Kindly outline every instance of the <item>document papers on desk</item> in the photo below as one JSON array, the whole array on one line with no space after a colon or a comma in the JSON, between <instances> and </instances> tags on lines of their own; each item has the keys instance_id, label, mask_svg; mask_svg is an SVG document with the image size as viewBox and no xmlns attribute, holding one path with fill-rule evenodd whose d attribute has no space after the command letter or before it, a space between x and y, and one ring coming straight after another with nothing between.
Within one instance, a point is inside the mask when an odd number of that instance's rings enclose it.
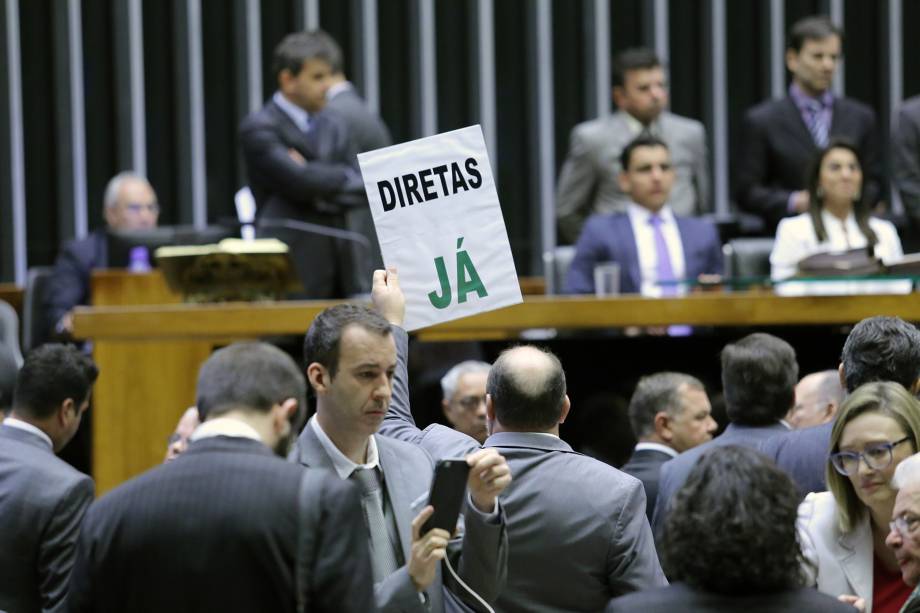
<instances>
[{"instance_id":1,"label":"document papers on desk","mask_svg":"<svg viewBox=\"0 0 920 613\"><path fill-rule=\"evenodd\" d=\"M406 297L406 330L413 330L522 302L522 296L481 128L477 125L357 155L385 265L397 268L401 287Z\"/></svg>"}]
</instances>

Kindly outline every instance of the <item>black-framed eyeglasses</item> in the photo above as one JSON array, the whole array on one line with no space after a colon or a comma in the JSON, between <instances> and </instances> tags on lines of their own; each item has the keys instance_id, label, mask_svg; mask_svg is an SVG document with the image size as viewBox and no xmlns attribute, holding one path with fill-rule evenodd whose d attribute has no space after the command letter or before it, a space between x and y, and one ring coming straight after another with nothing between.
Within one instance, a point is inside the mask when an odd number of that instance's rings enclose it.
<instances>
[{"instance_id":1,"label":"black-framed eyeglasses","mask_svg":"<svg viewBox=\"0 0 920 613\"><path fill-rule=\"evenodd\" d=\"M481 404L485 404L486 400L486 395L471 395L469 396L465 396L457 400L457 402L464 410L472 411L478 409Z\"/></svg>"},{"instance_id":2,"label":"black-framed eyeglasses","mask_svg":"<svg viewBox=\"0 0 920 613\"><path fill-rule=\"evenodd\" d=\"M893 519L889 524L891 531L896 531L902 538L906 538L911 534L915 532L920 524L920 517L913 515L902 515Z\"/></svg>"},{"instance_id":3,"label":"black-framed eyeglasses","mask_svg":"<svg viewBox=\"0 0 920 613\"><path fill-rule=\"evenodd\" d=\"M890 466L893 460L893 447L912 439L907 436L897 441L867 445L863 452L844 451L831 454L830 461L839 474L848 476L858 473L860 458L871 470L881 470Z\"/></svg>"}]
</instances>

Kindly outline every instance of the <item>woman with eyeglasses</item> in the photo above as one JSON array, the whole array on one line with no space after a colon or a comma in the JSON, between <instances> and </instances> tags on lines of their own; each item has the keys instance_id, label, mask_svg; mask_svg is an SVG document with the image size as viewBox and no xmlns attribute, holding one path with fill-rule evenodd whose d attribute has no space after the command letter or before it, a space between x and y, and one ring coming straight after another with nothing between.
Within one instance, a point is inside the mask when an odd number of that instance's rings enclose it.
<instances>
[{"instance_id":1,"label":"woman with eyeglasses","mask_svg":"<svg viewBox=\"0 0 920 613\"><path fill-rule=\"evenodd\" d=\"M865 600L867 613L897 613L911 592L911 588L903 583L896 558L885 543L896 495L889 482L897 465L918 450L918 434L920 430L920 403L899 384L890 381L865 384L853 392L840 407L831 435L829 462L826 475L829 492L809 494L799 508L799 534L810 580L821 591L835 596L852 595Z\"/></svg>"}]
</instances>

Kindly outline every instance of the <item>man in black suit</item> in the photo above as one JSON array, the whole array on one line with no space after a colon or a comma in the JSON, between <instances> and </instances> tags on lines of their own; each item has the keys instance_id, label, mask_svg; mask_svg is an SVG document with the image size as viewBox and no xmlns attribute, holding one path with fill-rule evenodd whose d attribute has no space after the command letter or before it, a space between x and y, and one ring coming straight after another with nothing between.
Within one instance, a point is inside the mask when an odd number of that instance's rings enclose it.
<instances>
[{"instance_id":1,"label":"man in black suit","mask_svg":"<svg viewBox=\"0 0 920 613\"><path fill-rule=\"evenodd\" d=\"M736 445L758 448L760 441L789 430L780 421L794 405L794 388L798 379L798 366L794 349L784 340L765 333L754 333L726 346L721 353L722 380L727 414L730 422L725 431L714 439L691 449L668 461L661 466L658 496L653 517L653 529L657 538L670 510L670 503L701 456L709 450L728 445Z\"/></svg>"},{"instance_id":2,"label":"man in black suit","mask_svg":"<svg viewBox=\"0 0 920 613\"><path fill-rule=\"evenodd\" d=\"M356 613L374 610L367 538L356 488L321 471L311 471L282 460L305 415L306 383L293 360L277 348L263 343L236 343L214 353L200 369L197 386L197 406L203 420L184 454L122 485L96 502L88 511L80 539L69 594L70 611L207 611L352 611Z\"/></svg>"},{"instance_id":3,"label":"man in black suit","mask_svg":"<svg viewBox=\"0 0 920 613\"><path fill-rule=\"evenodd\" d=\"M864 194L872 205L880 198L881 169L874 113L868 106L849 98L835 96L831 90L833 76L842 52L842 33L826 17L808 17L797 22L790 31L785 59L792 78L788 97L764 102L747 111L744 120L742 138L735 179L735 197L740 207L763 218L768 233L772 234L781 218L809 210L809 197L805 185L805 173L819 150L835 137L851 141L858 149L864 165Z\"/></svg>"},{"instance_id":4,"label":"man in black suit","mask_svg":"<svg viewBox=\"0 0 920 613\"><path fill-rule=\"evenodd\" d=\"M17 378L11 414L0 427L0 573L0 610L13 612L64 611L67 584L74 558L74 548L84 514L92 501L94 489L92 480L55 456L72 438L89 403L90 392L98 372L91 359L72 346L46 344L28 353Z\"/></svg>"},{"instance_id":5,"label":"man in black suit","mask_svg":"<svg viewBox=\"0 0 920 613\"><path fill-rule=\"evenodd\" d=\"M717 425L711 416L711 406L703 384L698 379L682 373L662 372L641 378L630 401L628 412L630 423L638 442L631 457L621 470L642 481L647 499L646 513L651 522L657 496L660 468L663 463L675 457L680 453L711 440Z\"/></svg>"},{"instance_id":6,"label":"man in black suit","mask_svg":"<svg viewBox=\"0 0 920 613\"><path fill-rule=\"evenodd\" d=\"M341 55L335 41L322 31L291 33L275 48L273 66L279 88L264 107L245 118L240 127L240 138L251 189L257 204L257 229L260 235L276 237L289 245L296 270L304 286L304 297L316 299L345 297L361 289L354 287L350 247L335 237L293 226L299 223L315 224L336 231L345 228L345 214L349 207L367 207L361 177L355 166L356 159L345 123L338 115L321 112L326 105L326 93L330 86L334 67L341 64Z\"/></svg>"},{"instance_id":7,"label":"man in black suit","mask_svg":"<svg viewBox=\"0 0 920 613\"><path fill-rule=\"evenodd\" d=\"M839 369L841 385L850 393L863 384L878 381L895 381L916 395L920 390L920 333L915 326L898 318L877 316L862 320L852 329L843 347ZM827 466L831 432L833 425L832 421L821 425L787 433L762 442L761 451L772 459L793 478L803 497L809 493L826 490L825 473Z\"/></svg>"},{"instance_id":8,"label":"man in black suit","mask_svg":"<svg viewBox=\"0 0 920 613\"><path fill-rule=\"evenodd\" d=\"M86 237L67 242L62 249L57 258L47 294L44 298L43 309L49 333L53 330L57 335L69 336L72 331L72 310L75 306L89 304L90 275L93 269L105 268L109 265L106 240L106 229L102 228L91 233ZM116 230L143 230L157 227L159 207L156 193L145 178L132 172L122 172L111 178L105 189L103 214L107 227Z\"/></svg>"}]
</instances>

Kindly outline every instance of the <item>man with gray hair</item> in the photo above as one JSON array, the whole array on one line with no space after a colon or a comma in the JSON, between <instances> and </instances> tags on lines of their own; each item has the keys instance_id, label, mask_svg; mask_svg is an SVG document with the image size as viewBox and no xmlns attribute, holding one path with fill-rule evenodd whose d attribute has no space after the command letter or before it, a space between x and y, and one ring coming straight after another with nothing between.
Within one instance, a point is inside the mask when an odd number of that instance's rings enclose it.
<instances>
[{"instance_id":1,"label":"man with gray hair","mask_svg":"<svg viewBox=\"0 0 920 613\"><path fill-rule=\"evenodd\" d=\"M795 404L786 417L787 422L793 429L801 429L824 424L832 421L839 406L844 400L844 390L841 384L838 370L829 369L807 375L800 380L795 389Z\"/></svg>"},{"instance_id":2,"label":"man with gray hair","mask_svg":"<svg viewBox=\"0 0 920 613\"><path fill-rule=\"evenodd\" d=\"M914 587L920 585L920 454L914 454L900 463L895 470L891 485L898 491L893 510L889 533L886 539L886 545L893 550L901 571L903 581L908 585ZM908 598L901 609L901 613L920 613L920 587L916 588Z\"/></svg>"},{"instance_id":3,"label":"man with gray hair","mask_svg":"<svg viewBox=\"0 0 920 613\"><path fill-rule=\"evenodd\" d=\"M453 428L469 436L481 444L487 439L485 400L487 378L491 365L483 361L467 360L452 367L440 380L443 394L442 407L445 416Z\"/></svg>"},{"instance_id":4,"label":"man with gray hair","mask_svg":"<svg viewBox=\"0 0 920 613\"><path fill-rule=\"evenodd\" d=\"M630 423L638 442L631 457L621 470L643 482L647 501L646 511L650 522L657 497L659 476L661 465L685 451L710 440L717 426L711 415L711 406L703 384L697 379L689 375L673 372L663 372L643 377L639 382L630 401L628 412Z\"/></svg>"},{"instance_id":5,"label":"man with gray hair","mask_svg":"<svg viewBox=\"0 0 920 613\"><path fill-rule=\"evenodd\" d=\"M89 301L90 274L93 269L106 268L109 264L106 242L106 228L117 230L145 230L155 228L158 222L159 206L156 193L146 178L133 172L125 171L114 176L105 187L103 215L107 227L98 229L87 236L67 242L61 250L55 263L54 271L43 305L45 324L59 335L68 336L72 333L72 309L78 305L86 305Z\"/></svg>"}]
</instances>

